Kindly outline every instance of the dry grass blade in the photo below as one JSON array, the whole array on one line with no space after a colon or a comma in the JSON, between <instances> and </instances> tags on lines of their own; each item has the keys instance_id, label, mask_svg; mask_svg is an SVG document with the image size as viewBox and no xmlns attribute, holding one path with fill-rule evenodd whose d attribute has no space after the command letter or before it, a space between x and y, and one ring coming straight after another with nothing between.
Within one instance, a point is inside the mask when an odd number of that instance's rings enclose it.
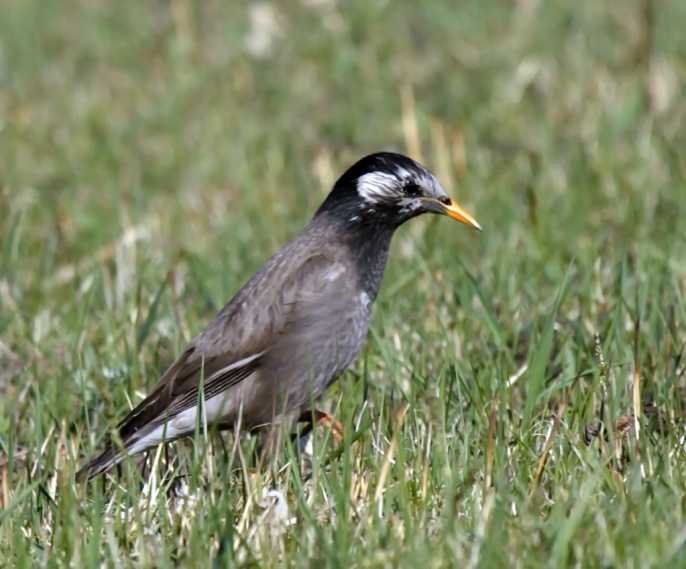
<instances>
[{"instance_id":1,"label":"dry grass blade","mask_svg":"<svg viewBox=\"0 0 686 569\"><path fill-rule=\"evenodd\" d=\"M402 123L405 142L409 154L421 162L422 158L419 129L417 122L416 109L412 85L405 83L400 88L400 94L402 118Z\"/></svg>"},{"instance_id":2,"label":"dry grass blade","mask_svg":"<svg viewBox=\"0 0 686 569\"><path fill-rule=\"evenodd\" d=\"M394 426L394 431L389 446L386 451L384 457L384 461L379 475L377 487L374 497L374 503L377 504L383 495L386 481L397 443L397 440L400 432L400 428L410 406L406 403L403 403L398 410L395 417Z\"/></svg>"}]
</instances>

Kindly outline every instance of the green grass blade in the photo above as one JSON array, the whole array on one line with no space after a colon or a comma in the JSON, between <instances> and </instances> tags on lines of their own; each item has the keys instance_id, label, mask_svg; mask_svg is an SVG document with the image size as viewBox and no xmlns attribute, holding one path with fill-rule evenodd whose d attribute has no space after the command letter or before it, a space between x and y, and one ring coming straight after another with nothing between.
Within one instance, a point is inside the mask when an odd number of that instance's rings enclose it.
<instances>
[{"instance_id":1,"label":"green grass blade","mask_svg":"<svg viewBox=\"0 0 686 569\"><path fill-rule=\"evenodd\" d=\"M532 422L535 407L538 403L538 399L545 387L546 378L545 373L551 353L555 326L559 309L567 290L568 283L573 270L573 264L570 263L558 290L552 310L547 320L541 337L530 361L529 369L527 374L526 393L526 399L522 419L522 432L526 437Z\"/></svg>"}]
</instances>

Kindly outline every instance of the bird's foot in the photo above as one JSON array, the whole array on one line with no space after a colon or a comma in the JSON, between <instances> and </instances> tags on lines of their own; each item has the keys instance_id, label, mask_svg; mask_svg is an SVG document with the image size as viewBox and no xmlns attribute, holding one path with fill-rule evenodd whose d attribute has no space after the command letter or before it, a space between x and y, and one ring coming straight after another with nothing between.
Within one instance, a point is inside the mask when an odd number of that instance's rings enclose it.
<instances>
[{"instance_id":1,"label":"bird's foot","mask_svg":"<svg viewBox=\"0 0 686 569\"><path fill-rule=\"evenodd\" d=\"M313 431L315 427L322 427L329 430L333 442L335 446L339 446L342 442L343 436L343 427L339 420L332 415L318 410L304 412L299 418L298 422L306 423L299 435L300 448L308 454L312 455L312 441Z\"/></svg>"}]
</instances>

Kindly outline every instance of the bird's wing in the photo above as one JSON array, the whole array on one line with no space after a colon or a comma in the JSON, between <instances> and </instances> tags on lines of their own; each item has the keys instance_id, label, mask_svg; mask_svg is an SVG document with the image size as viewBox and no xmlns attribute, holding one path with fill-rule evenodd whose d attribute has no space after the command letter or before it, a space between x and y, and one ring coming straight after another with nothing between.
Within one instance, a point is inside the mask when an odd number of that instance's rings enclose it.
<instances>
[{"instance_id":1,"label":"bird's wing","mask_svg":"<svg viewBox=\"0 0 686 569\"><path fill-rule=\"evenodd\" d=\"M307 256L295 267L288 267L286 278L276 283L268 270L262 279L260 273L225 308L190 344L160 379L148 395L118 426L119 434L124 442L138 430L150 424L167 420L196 405L201 384L205 401L221 393L225 393L251 375L259 368L267 355L275 351L282 352L284 347L297 348L298 336L311 333L311 325L323 303L337 303L343 297L341 285L346 286L347 278L330 278L345 270L333 251L319 252L315 255ZM321 333L326 334L327 329L320 329Z\"/></svg>"},{"instance_id":2,"label":"bird's wing","mask_svg":"<svg viewBox=\"0 0 686 569\"><path fill-rule=\"evenodd\" d=\"M189 345L180 356L165 373L143 401L126 416L118 426L119 435L124 440L143 427L153 422L165 420L174 416L197 403L198 392L202 383L204 398L208 399L229 389L250 375L257 368L260 351L241 359L237 359L236 352L227 348L225 352Z\"/></svg>"}]
</instances>

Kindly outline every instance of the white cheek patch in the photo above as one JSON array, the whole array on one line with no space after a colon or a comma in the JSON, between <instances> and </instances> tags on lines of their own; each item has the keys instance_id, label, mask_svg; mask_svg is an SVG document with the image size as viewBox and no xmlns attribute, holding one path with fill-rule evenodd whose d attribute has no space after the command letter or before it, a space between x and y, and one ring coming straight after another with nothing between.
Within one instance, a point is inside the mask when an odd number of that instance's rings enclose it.
<instances>
[{"instance_id":1,"label":"white cheek patch","mask_svg":"<svg viewBox=\"0 0 686 569\"><path fill-rule=\"evenodd\" d=\"M357 190L359 195L368 203L377 204L394 200L400 197L402 193L397 177L393 175L380 172L370 172L360 177L357 182Z\"/></svg>"}]
</instances>

